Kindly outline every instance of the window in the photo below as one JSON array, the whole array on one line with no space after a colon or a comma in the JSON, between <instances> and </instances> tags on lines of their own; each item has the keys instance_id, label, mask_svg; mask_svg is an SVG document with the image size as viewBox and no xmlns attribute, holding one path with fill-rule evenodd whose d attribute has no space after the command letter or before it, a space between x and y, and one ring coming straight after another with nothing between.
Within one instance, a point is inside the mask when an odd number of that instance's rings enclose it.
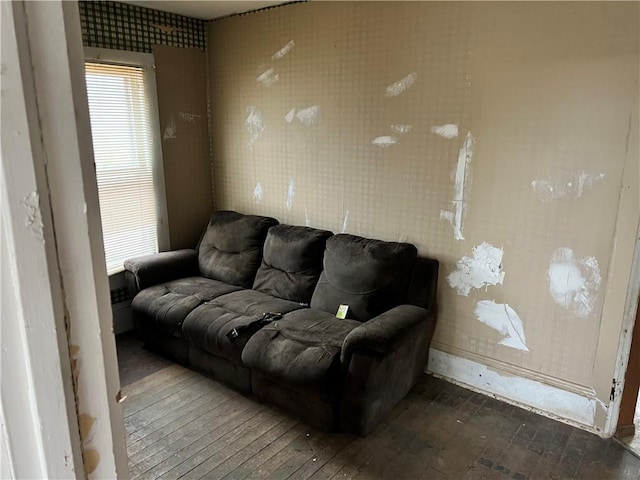
<instances>
[{"instance_id":1,"label":"window","mask_svg":"<svg viewBox=\"0 0 640 480\"><path fill-rule=\"evenodd\" d=\"M162 179L158 180L159 149L157 143L157 114L154 101L150 101L151 95L145 66L93 62L88 60L85 64L86 80L104 244L107 272L111 275L122 270L125 259L141 255L157 253L161 242L158 233L158 226L162 224L158 200L164 192Z\"/></svg>"}]
</instances>

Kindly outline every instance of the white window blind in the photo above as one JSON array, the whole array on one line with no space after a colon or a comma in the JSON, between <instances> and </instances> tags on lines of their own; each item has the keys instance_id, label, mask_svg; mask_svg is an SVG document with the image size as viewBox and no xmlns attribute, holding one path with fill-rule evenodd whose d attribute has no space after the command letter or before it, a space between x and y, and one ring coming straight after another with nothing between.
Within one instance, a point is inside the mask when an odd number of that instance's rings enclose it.
<instances>
[{"instance_id":1,"label":"white window blind","mask_svg":"<svg viewBox=\"0 0 640 480\"><path fill-rule=\"evenodd\" d=\"M87 90L91 124L107 271L111 274L123 270L123 260L131 257L158 252L157 221L153 169L153 139L150 116L144 78L143 67L93 63L87 61L85 65Z\"/></svg>"}]
</instances>

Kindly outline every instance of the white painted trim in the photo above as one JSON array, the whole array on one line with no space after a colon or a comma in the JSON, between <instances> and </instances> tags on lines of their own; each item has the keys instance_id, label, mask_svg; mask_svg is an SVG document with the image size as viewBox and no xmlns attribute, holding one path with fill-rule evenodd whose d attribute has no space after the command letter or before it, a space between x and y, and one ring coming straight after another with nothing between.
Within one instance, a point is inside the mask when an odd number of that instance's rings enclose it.
<instances>
[{"instance_id":1,"label":"white painted trim","mask_svg":"<svg viewBox=\"0 0 640 480\"><path fill-rule=\"evenodd\" d=\"M489 369L501 372L506 375L512 377L522 377L582 396L589 397L595 396L595 390L591 387L586 386L558 378L550 376L542 372L524 368L495 358L485 356L459 348L443 344L434 340L431 345L432 349L438 350L456 357L465 358L473 362L484 365Z\"/></svg>"},{"instance_id":2,"label":"white painted trim","mask_svg":"<svg viewBox=\"0 0 640 480\"><path fill-rule=\"evenodd\" d=\"M513 375L464 358L431 348L429 357L428 370L436 376L477 392L492 396L502 401L527 409L556 420L596 433L601 434L595 426L595 413L598 400L594 397L588 397L571 392L533 380Z\"/></svg>"},{"instance_id":3,"label":"white painted trim","mask_svg":"<svg viewBox=\"0 0 640 480\"><path fill-rule=\"evenodd\" d=\"M128 471L122 411L118 394L120 386L112 324L109 290L104 255L85 81L81 31L77 3L56 0L47 2L23 2L28 21L27 25L41 139L47 159L40 166L44 169L49 190L50 208L55 236L52 242L59 267L60 297L63 303L73 372L76 407L79 416L74 428L80 430L84 467L88 478L128 478ZM54 434L46 437L48 443L55 444L58 437ZM52 403L53 395L42 400ZM46 475L50 478L60 478L60 475Z\"/></svg>"},{"instance_id":4,"label":"white painted trim","mask_svg":"<svg viewBox=\"0 0 640 480\"><path fill-rule=\"evenodd\" d=\"M153 172L156 201L157 229L158 245L159 251L166 251L170 249L170 241L163 162L161 134L158 108L157 89L154 58L152 54L90 47L84 47L84 60L99 63L139 66L144 68L144 77L147 89L151 123L153 152Z\"/></svg>"},{"instance_id":5,"label":"white painted trim","mask_svg":"<svg viewBox=\"0 0 640 480\"><path fill-rule=\"evenodd\" d=\"M64 305L61 298L62 282L56 256L56 243L45 168L48 153L43 145L33 67L32 47L25 3L20 2L0 2L2 74L0 201L0 240L1 282L0 313L1 331L0 368L4 447L1 455L9 457L11 476L15 478L64 478L83 477L84 473L66 333Z\"/></svg>"},{"instance_id":6,"label":"white painted trim","mask_svg":"<svg viewBox=\"0 0 640 480\"><path fill-rule=\"evenodd\" d=\"M593 367L593 385L599 397L611 403L611 408L606 411L598 410L596 423L602 426L605 436L609 437L615 434L618 420L625 374L630 353L632 332L640 289L640 211L640 153L639 104L629 105L630 110L625 152L625 161L620 183L618 209L614 234L611 244L611 254L603 303L599 335Z\"/></svg>"},{"instance_id":7,"label":"white painted trim","mask_svg":"<svg viewBox=\"0 0 640 480\"><path fill-rule=\"evenodd\" d=\"M7 479L12 479L16 477L10 452L9 451L9 438L4 417L4 410L0 402L0 478Z\"/></svg>"},{"instance_id":8,"label":"white painted trim","mask_svg":"<svg viewBox=\"0 0 640 480\"><path fill-rule=\"evenodd\" d=\"M622 399L622 395L625 385L626 372L628 367L634 327L639 328L635 323L640 293L640 225L639 223L636 239L636 245L634 257L632 264L631 274L624 313L623 323L617 356L617 360L614 375L617 380L614 389L614 398L610 406L604 430L607 437L612 436L616 433L619 417Z\"/></svg>"}]
</instances>

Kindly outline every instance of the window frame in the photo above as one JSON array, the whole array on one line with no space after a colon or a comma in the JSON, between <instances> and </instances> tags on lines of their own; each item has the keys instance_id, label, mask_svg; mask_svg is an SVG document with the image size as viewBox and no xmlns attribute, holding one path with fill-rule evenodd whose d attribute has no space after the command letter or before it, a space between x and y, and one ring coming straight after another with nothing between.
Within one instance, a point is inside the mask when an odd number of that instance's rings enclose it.
<instances>
[{"instance_id":1,"label":"window frame","mask_svg":"<svg viewBox=\"0 0 640 480\"><path fill-rule=\"evenodd\" d=\"M170 239L168 227L168 219L162 150L162 141L159 118L154 56L152 54L90 47L84 47L84 62L142 67L148 98L150 119L151 125L152 149L153 160L152 171L155 197L157 242L159 252L166 251L170 249ZM109 276L117 275L123 271L125 267L121 267L116 271L112 272Z\"/></svg>"}]
</instances>

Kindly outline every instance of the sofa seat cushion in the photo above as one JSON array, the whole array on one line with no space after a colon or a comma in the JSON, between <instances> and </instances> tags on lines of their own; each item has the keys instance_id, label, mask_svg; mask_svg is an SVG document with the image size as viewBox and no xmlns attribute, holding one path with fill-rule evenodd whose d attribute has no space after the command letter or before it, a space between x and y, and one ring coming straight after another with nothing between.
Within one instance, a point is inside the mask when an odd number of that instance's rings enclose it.
<instances>
[{"instance_id":1,"label":"sofa seat cushion","mask_svg":"<svg viewBox=\"0 0 640 480\"><path fill-rule=\"evenodd\" d=\"M201 277L188 277L153 286L143 290L135 296L132 302L133 312L141 327L163 332L178 337L182 337L182 326L185 319L190 312L203 303L225 294L239 290L241 288L218 281Z\"/></svg>"},{"instance_id":2,"label":"sofa seat cushion","mask_svg":"<svg viewBox=\"0 0 640 480\"><path fill-rule=\"evenodd\" d=\"M300 226L279 225L271 228L268 233L265 241L262 262L255 279L253 289L281 298L304 303L309 303L322 269L322 263L326 240L334 234L329 231Z\"/></svg>"},{"instance_id":3,"label":"sofa seat cushion","mask_svg":"<svg viewBox=\"0 0 640 480\"><path fill-rule=\"evenodd\" d=\"M299 303L276 298L255 290L241 290L217 298L201 305L190 313L185 320L183 326L183 334L189 343L208 353L241 363L241 353L248 339L248 335L241 335L232 342L226 335L230 330L250 323L261 318L263 313L280 313L284 314L304 307Z\"/></svg>"},{"instance_id":4,"label":"sofa seat cushion","mask_svg":"<svg viewBox=\"0 0 640 480\"><path fill-rule=\"evenodd\" d=\"M277 220L269 217L250 215L245 215L232 211L217 211L212 215L198 248L198 264L201 274L205 277L246 288L251 288L262 258L263 246L269 228L278 224Z\"/></svg>"},{"instance_id":5,"label":"sofa seat cushion","mask_svg":"<svg viewBox=\"0 0 640 480\"><path fill-rule=\"evenodd\" d=\"M326 401L335 400L341 385L340 353L344 339L350 331L361 324L356 321L347 319L342 320L324 311L311 309L303 309L286 314L283 318L265 327L252 336L246 345L242 354L242 360L249 368L258 372L272 381L299 392L308 394Z\"/></svg>"},{"instance_id":6,"label":"sofa seat cushion","mask_svg":"<svg viewBox=\"0 0 640 480\"><path fill-rule=\"evenodd\" d=\"M407 243L388 242L344 234L339 234L327 239L324 260L324 268L312 297L311 308L320 309L335 315L340 305L344 304L349 306L348 318L362 321L366 321L394 307L406 302L412 273L417 257L417 247Z\"/></svg>"}]
</instances>

